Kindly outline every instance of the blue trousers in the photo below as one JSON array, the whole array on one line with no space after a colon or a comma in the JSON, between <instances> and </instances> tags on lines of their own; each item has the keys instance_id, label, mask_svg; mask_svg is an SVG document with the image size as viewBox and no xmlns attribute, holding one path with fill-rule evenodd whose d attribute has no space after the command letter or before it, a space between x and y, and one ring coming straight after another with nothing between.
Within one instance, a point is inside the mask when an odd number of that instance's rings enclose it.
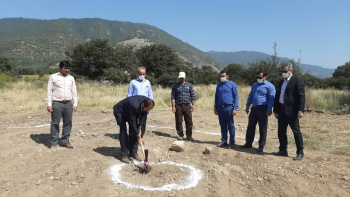
<instances>
[{"instance_id":1,"label":"blue trousers","mask_svg":"<svg viewBox=\"0 0 350 197\"><path fill-rule=\"evenodd\" d=\"M217 109L218 113L219 121L221 128L221 134L222 138L221 139L223 143L227 143L227 132L231 133L230 134L230 144L235 144L235 132L234 121L233 117L232 112L234 108L233 106L224 107L224 108L219 106Z\"/></svg>"}]
</instances>

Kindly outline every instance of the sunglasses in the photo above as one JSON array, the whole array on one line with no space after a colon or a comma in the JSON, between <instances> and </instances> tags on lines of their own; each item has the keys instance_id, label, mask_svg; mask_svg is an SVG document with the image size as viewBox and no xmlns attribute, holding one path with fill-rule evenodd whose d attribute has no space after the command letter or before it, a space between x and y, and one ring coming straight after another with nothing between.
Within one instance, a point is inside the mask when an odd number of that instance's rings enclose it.
<instances>
[{"instance_id":1,"label":"sunglasses","mask_svg":"<svg viewBox=\"0 0 350 197\"><path fill-rule=\"evenodd\" d=\"M281 71L281 73L288 73L288 71Z\"/></svg>"}]
</instances>

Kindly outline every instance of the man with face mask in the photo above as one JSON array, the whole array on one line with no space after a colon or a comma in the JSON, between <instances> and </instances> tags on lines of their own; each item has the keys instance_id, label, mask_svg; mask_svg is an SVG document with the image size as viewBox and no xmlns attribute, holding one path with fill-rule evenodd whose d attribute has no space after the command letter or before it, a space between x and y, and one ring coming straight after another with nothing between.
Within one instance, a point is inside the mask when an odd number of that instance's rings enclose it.
<instances>
[{"instance_id":1,"label":"man with face mask","mask_svg":"<svg viewBox=\"0 0 350 197\"><path fill-rule=\"evenodd\" d=\"M296 156L293 160L302 160L304 156L303 147L303 139L299 124L299 118L302 118L304 113L305 95L304 84L301 79L293 75L293 66L290 62L286 64L283 64L281 68L282 72L282 76L284 79L280 81L277 90L274 103L274 111L275 116L278 120L278 136L280 144L279 151L276 155L279 156L288 156L287 147L288 143L287 138L287 133L286 133L288 125L289 125L294 135L295 142L297 147Z\"/></svg>"},{"instance_id":2,"label":"man with face mask","mask_svg":"<svg viewBox=\"0 0 350 197\"><path fill-rule=\"evenodd\" d=\"M230 138L229 145L233 148L235 141L235 134L234 121L233 117L237 114L238 104L238 92L236 84L233 82L228 80L229 76L225 70L220 72L220 81L217 85L215 96L214 113L219 116L219 121L221 128L221 143L218 144L218 147L227 147L228 143L227 134L228 131L230 134Z\"/></svg>"},{"instance_id":3,"label":"man with face mask","mask_svg":"<svg viewBox=\"0 0 350 197\"><path fill-rule=\"evenodd\" d=\"M246 108L246 112L248 115L250 106L252 103L251 111L249 115L249 120L246 133L246 143L240 148L251 148L254 140L256 124L259 123L259 135L260 133L259 145L257 153L262 154L265 146L267 133L268 118L272 113L272 109L274 105L275 89L274 85L267 81L267 72L258 71L257 74L257 82L252 85L252 88L247 101Z\"/></svg>"},{"instance_id":4,"label":"man with face mask","mask_svg":"<svg viewBox=\"0 0 350 197\"><path fill-rule=\"evenodd\" d=\"M151 84L149 80L145 79L146 75L146 68L144 67L139 67L137 70L137 78L133 80L130 82L127 94L127 97L138 95L142 95L148 97L148 98L153 100L153 94ZM147 125L142 125L142 129L141 136L143 138L145 132L146 126Z\"/></svg>"},{"instance_id":5,"label":"man with face mask","mask_svg":"<svg viewBox=\"0 0 350 197\"><path fill-rule=\"evenodd\" d=\"M138 156L137 152L138 148L138 144L142 144L143 140L141 136L141 125L146 124L146 118L148 113L155 105L153 100L141 95L134 96L128 97L119 102L113 107L114 111L114 115L116 119L117 123L120 127L120 132L119 137L121 148L121 161L128 164L132 161L128 158L131 157L139 161L143 160ZM129 129L129 134L127 131L126 123L128 123Z\"/></svg>"}]
</instances>

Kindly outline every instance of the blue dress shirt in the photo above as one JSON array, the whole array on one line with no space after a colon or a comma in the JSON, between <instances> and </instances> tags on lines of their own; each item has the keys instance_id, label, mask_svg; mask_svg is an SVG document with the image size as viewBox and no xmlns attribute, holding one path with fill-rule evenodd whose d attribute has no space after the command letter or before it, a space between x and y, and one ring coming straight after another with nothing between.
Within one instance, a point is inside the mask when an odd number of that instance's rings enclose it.
<instances>
[{"instance_id":1,"label":"blue dress shirt","mask_svg":"<svg viewBox=\"0 0 350 197\"><path fill-rule=\"evenodd\" d=\"M274 85L269 82L265 80L264 83L260 84L256 82L253 85L247 101L246 108L248 110L251 104L255 106L260 105L268 105L268 111L271 112L274 105L275 91L276 93Z\"/></svg>"},{"instance_id":2,"label":"blue dress shirt","mask_svg":"<svg viewBox=\"0 0 350 197\"><path fill-rule=\"evenodd\" d=\"M215 103L214 107L217 111L218 106L221 105L229 105L234 104L234 110L237 110L238 108L238 92L237 87L235 83L231 81L226 81L228 82L221 82L217 84L217 86L215 96Z\"/></svg>"},{"instance_id":3,"label":"blue dress shirt","mask_svg":"<svg viewBox=\"0 0 350 197\"><path fill-rule=\"evenodd\" d=\"M141 81L137 78L130 82L127 94L127 97L138 95L140 95L148 97L148 98L153 100L153 94L151 84L147 79L145 79L142 81Z\"/></svg>"}]
</instances>

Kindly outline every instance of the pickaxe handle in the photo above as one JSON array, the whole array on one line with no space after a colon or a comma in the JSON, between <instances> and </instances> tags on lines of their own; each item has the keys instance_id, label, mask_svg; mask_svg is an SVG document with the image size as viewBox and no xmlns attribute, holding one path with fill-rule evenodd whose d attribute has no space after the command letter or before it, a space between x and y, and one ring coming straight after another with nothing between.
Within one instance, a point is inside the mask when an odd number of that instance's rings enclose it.
<instances>
[{"instance_id":1,"label":"pickaxe handle","mask_svg":"<svg viewBox=\"0 0 350 197\"><path fill-rule=\"evenodd\" d=\"M143 144L143 143L142 141L141 146L143 155L145 158L145 152Z\"/></svg>"}]
</instances>

